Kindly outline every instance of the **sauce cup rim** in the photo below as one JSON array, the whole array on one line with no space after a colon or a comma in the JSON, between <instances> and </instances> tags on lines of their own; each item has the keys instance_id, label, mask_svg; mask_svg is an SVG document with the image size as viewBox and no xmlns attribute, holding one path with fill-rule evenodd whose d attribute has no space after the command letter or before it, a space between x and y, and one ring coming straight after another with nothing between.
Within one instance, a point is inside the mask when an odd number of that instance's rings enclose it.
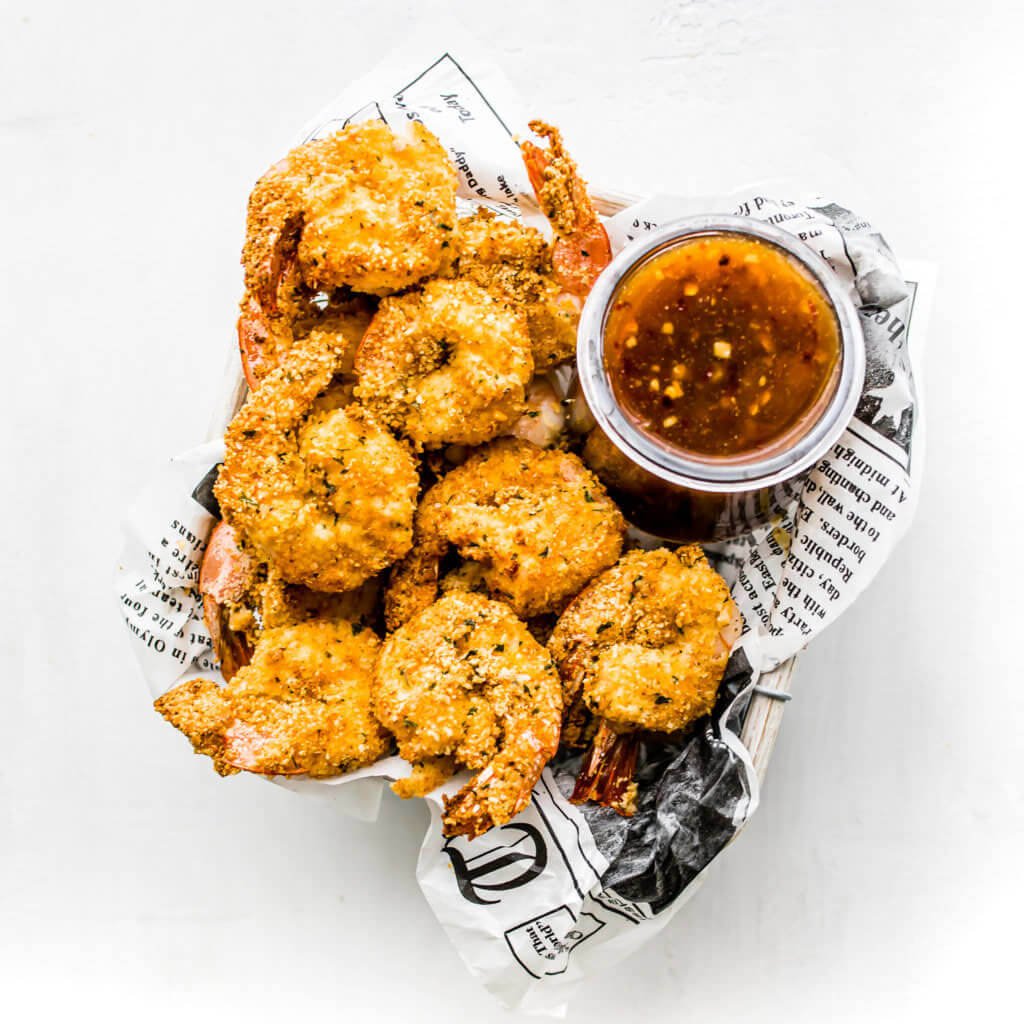
<instances>
[{"instance_id":1,"label":"sauce cup rim","mask_svg":"<svg viewBox=\"0 0 1024 1024\"><path fill-rule=\"evenodd\" d=\"M577 374L588 404L599 427L627 458L670 484L713 493L737 493L775 485L801 474L822 458L839 439L852 418L862 393L865 369L864 339L857 311L840 277L816 251L791 233L767 223L733 215L707 214L674 220L624 246L597 280L581 312L577 340ZM741 235L776 246L800 264L822 291L837 320L840 337L840 375L831 396L812 425L783 450L772 448L746 456L714 457L694 456L659 442L639 428L619 406L604 363L604 339L607 317L621 285L636 268L687 239L714 234Z\"/></svg>"}]
</instances>

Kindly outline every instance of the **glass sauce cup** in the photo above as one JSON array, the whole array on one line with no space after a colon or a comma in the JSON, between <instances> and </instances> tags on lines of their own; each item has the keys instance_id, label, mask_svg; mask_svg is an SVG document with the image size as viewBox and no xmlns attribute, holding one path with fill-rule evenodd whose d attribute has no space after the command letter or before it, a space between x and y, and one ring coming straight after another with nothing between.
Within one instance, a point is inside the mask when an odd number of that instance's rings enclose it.
<instances>
[{"instance_id":1,"label":"glass sauce cup","mask_svg":"<svg viewBox=\"0 0 1024 1024\"><path fill-rule=\"evenodd\" d=\"M736 216L709 215L676 220L637 240L620 252L595 283L581 314L577 347L577 375L572 395L577 403L584 397L588 412L574 408L573 419L590 427L584 456L608 487L632 525L655 536L675 541L716 541L738 536L781 515L799 496L803 478L840 438L854 413L863 387L865 364L863 335L855 308L838 276L816 252L790 233L768 224ZM822 392L794 425L772 443L749 453L713 456L683 450L644 430L619 404L606 362L606 330L609 314L630 277L655 258L691 239L725 235L750 239L779 248L804 275L837 320L840 355Z\"/></svg>"}]
</instances>

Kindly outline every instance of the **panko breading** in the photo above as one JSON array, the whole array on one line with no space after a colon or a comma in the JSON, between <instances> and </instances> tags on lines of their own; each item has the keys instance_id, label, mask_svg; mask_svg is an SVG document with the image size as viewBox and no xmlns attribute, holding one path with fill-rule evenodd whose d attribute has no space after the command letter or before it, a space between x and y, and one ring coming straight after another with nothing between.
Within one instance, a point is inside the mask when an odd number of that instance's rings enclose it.
<instances>
[{"instance_id":1,"label":"panko breading","mask_svg":"<svg viewBox=\"0 0 1024 1024\"><path fill-rule=\"evenodd\" d=\"M733 645L743 624L725 581L714 571L698 545L690 545L673 552L666 549L630 552L586 588L563 613L548 643L565 685L566 707L571 710L577 700L617 731L643 729L667 733L681 729L711 710Z\"/></svg>"},{"instance_id":2,"label":"panko breading","mask_svg":"<svg viewBox=\"0 0 1024 1024\"><path fill-rule=\"evenodd\" d=\"M516 221L505 221L484 210L459 222L451 271L456 276L471 280L496 294L525 314L535 368L540 371L566 361L575 354L577 329L582 302L580 298L564 290L552 277L551 246L539 232Z\"/></svg>"},{"instance_id":3,"label":"panko breading","mask_svg":"<svg viewBox=\"0 0 1024 1024\"><path fill-rule=\"evenodd\" d=\"M414 121L404 127L409 135L399 135L381 121L370 121L351 126L333 135L297 146L259 180L250 197L245 248L243 254L247 290L258 297L264 308L278 305L277 289L293 263L303 283L311 288L329 290L345 286L366 294L387 295L416 283L437 272L448 248L455 221L456 170L444 148L424 126Z\"/></svg>"},{"instance_id":4,"label":"panko breading","mask_svg":"<svg viewBox=\"0 0 1024 1024\"><path fill-rule=\"evenodd\" d=\"M403 797L423 795L441 783L460 765L478 774L452 798L445 798L444 835L476 836L511 819L526 806L545 765L557 750L562 709L561 685L550 656L507 606L473 593L451 593L417 615L385 641L374 672L373 707L380 721L394 733L401 755L413 764L413 774L392 787Z\"/></svg>"},{"instance_id":5,"label":"panko breading","mask_svg":"<svg viewBox=\"0 0 1024 1024\"><path fill-rule=\"evenodd\" d=\"M446 444L477 444L492 438L507 428L523 409L526 387L534 372L524 317L471 281L433 280L420 290L384 300L356 352L357 397L383 421L421 447L436 448Z\"/></svg>"},{"instance_id":6,"label":"panko breading","mask_svg":"<svg viewBox=\"0 0 1024 1024\"><path fill-rule=\"evenodd\" d=\"M322 346L344 350L348 354L336 371L352 383L355 344L347 344L347 339L362 338L375 310L371 300L361 297L333 303L322 313L312 307L299 319L284 314L266 315L249 297L244 301L238 324L238 335L244 373L250 388L255 389L263 378L278 365L297 341L316 333Z\"/></svg>"},{"instance_id":7,"label":"panko breading","mask_svg":"<svg viewBox=\"0 0 1024 1024\"><path fill-rule=\"evenodd\" d=\"M224 688L204 678L184 682L159 698L154 705L157 711L187 736L197 753L210 756L217 771L224 776L241 770L264 774L305 774L318 777L342 774L373 763L390 751L389 737L371 713L371 678L380 643L371 630L342 621L315 620L297 626L266 630L257 643L252 658Z\"/></svg>"},{"instance_id":8,"label":"panko breading","mask_svg":"<svg viewBox=\"0 0 1024 1024\"><path fill-rule=\"evenodd\" d=\"M232 421L225 436L226 454L215 490L223 514L253 554L286 582L303 584L317 590L342 591L355 588L409 551L418 484L417 466L411 452L358 405L315 410L315 403L344 360L344 353L324 347L312 336L296 344L280 367L265 378Z\"/></svg>"},{"instance_id":9,"label":"panko breading","mask_svg":"<svg viewBox=\"0 0 1024 1024\"><path fill-rule=\"evenodd\" d=\"M414 548L408 557L393 570L386 598L387 627L393 628L433 601L437 594L439 562L452 545L463 558L480 564L483 581L492 596L508 603L523 619L561 609L590 579L615 562L621 551L626 522L597 479L574 454L556 450L541 450L523 440L505 438L485 446L428 491L417 510Z\"/></svg>"}]
</instances>

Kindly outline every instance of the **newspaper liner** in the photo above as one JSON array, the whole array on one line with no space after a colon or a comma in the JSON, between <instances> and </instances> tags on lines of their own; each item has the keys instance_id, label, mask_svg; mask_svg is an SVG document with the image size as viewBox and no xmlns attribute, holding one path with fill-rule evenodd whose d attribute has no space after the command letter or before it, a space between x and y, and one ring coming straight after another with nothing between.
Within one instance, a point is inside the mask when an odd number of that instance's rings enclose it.
<instances>
[{"instance_id":1,"label":"newspaper liner","mask_svg":"<svg viewBox=\"0 0 1024 1024\"><path fill-rule=\"evenodd\" d=\"M579 755L562 755L547 768L526 812L475 841L442 839L441 798L465 781L458 777L428 798L432 815L416 869L421 888L467 966L504 1003L530 1012L562 1015L574 987L588 974L619 960L658 932L695 891L707 866L757 808L759 787L749 754L738 739L748 701L760 675L787 660L843 612L869 584L911 521L923 455L920 400L914 387L909 348L913 315L915 353L923 346L926 272L906 281L881 235L865 220L825 196L777 187L755 187L719 197L657 197L636 203L607 220L613 250L672 219L698 212L733 213L778 224L810 244L839 275L859 309L867 347L867 380L855 418L840 441L806 478L789 513L749 535L710 549L742 610L748 627L732 656L715 710L680 743L642 752L638 813L627 821L608 809L568 803ZM423 42L351 87L310 123L296 142L329 134L350 123L380 116L397 129L408 119L422 120L447 146L458 168L460 199L544 226L536 211L514 136L526 130L507 84L494 67L473 58L471 75L462 57L479 49L465 41L457 54L450 33L441 46ZM217 439L172 459L130 509L115 582L125 621L153 697L197 674L219 679L197 589L201 558L217 507L211 489L224 448ZM279 786L329 799L355 817L374 820L386 782L408 773L408 765L396 756L349 775L331 780L277 779Z\"/></svg>"}]
</instances>

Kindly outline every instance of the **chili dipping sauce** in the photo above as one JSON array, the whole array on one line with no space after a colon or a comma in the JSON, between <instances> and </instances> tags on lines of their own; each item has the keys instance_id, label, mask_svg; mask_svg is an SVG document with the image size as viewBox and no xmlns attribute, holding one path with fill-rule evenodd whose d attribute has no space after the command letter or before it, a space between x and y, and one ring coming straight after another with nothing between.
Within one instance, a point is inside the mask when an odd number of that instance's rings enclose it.
<instances>
[{"instance_id":1,"label":"chili dipping sauce","mask_svg":"<svg viewBox=\"0 0 1024 1024\"><path fill-rule=\"evenodd\" d=\"M785 252L771 244L737 234L721 233L688 238L636 268L621 284L604 329L604 362L618 404L640 429L671 446L700 456L721 457L745 455L783 445L808 429L834 390L841 351L840 328L827 296L807 270Z\"/></svg>"}]
</instances>

